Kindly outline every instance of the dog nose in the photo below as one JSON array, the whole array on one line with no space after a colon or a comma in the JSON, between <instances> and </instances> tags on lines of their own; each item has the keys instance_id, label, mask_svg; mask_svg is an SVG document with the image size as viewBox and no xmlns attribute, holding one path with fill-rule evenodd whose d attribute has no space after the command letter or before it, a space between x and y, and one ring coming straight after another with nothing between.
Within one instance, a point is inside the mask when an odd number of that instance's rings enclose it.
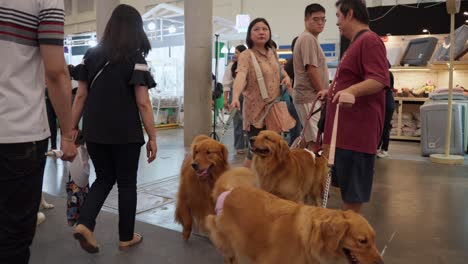
<instances>
[{"instance_id":1,"label":"dog nose","mask_svg":"<svg viewBox=\"0 0 468 264\"><path fill-rule=\"evenodd\" d=\"M199 169L199 165L198 164L194 162L194 163L191 164L192 168L197 171Z\"/></svg>"}]
</instances>

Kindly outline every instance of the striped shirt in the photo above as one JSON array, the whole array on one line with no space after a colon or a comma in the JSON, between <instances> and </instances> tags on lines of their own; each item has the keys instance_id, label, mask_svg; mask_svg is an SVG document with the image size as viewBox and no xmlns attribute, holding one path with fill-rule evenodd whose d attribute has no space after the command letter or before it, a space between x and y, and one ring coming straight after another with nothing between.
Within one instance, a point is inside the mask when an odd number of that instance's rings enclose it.
<instances>
[{"instance_id":1,"label":"striped shirt","mask_svg":"<svg viewBox=\"0 0 468 264\"><path fill-rule=\"evenodd\" d=\"M40 52L40 45L56 45L63 46L64 28L64 11L63 0L0 0L0 55L2 63L0 63L0 143L15 143L35 141L45 139L50 135L45 107L44 91L45 85L43 63Z\"/></svg>"}]
</instances>

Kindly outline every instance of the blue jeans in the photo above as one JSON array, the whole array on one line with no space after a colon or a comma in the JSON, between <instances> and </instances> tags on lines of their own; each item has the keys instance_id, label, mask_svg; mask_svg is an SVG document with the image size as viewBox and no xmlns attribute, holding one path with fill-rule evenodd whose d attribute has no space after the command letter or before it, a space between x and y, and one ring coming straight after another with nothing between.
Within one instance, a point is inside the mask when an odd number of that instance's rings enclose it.
<instances>
[{"instance_id":1,"label":"blue jeans","mask_svg":"<svg viewBox=\"0 0 468 264\"><path fill-rule=\"evenodd\" d=\"M0 144L0 184L1 188L0 195L0 263L13 263L24 264L28 263L30 254L29 247L31 245L35 232L38 211L41 198L43 177L46 159L45 154L47 150L48 140L46 139L41 141L35 142L8 144Z\"/></svg>"}]
</instances>

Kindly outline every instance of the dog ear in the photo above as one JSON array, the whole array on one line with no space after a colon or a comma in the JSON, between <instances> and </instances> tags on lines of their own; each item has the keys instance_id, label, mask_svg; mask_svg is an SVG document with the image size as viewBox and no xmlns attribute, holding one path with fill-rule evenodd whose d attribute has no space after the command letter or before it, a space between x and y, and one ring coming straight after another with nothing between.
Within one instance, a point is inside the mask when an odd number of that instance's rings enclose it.
<instances>
[{"instance_id":1,"label":"dog ear","mask_svg":"<svg viewBox=\"0 0 468 264\"><path fill-rule=\"evenodd\" d=\"M192 143L191 148L192 159L195 159L195 154L197 146L197 145L196 143Z\"/></svg>"},{"instance_id":2,"label":"dog ear","mask_svg":"<svg viewBox=\"0 0 468 264\"><path fill-rule=\"evenodd\" d=\"M285 140L281 138L278 143L279 147L277 156L278 154L277 160L283 160L289 153L289 147L286 141Z\"/></svg>"},{"instance_id":3,"label":"dog ear","mask_svg":"<svg viewBox=\"0 0 468 264\"><path fill-rule=\"evenodd\" d=\"M349 229L349 221L345 219L343 211L336 214L331 215L329 219L325 221L321 224L321 229L322 237L324 241L325 245L325 249L331 254L333 254L338 251L342 240L345 235Z\"/></svg>"}]
</instances>

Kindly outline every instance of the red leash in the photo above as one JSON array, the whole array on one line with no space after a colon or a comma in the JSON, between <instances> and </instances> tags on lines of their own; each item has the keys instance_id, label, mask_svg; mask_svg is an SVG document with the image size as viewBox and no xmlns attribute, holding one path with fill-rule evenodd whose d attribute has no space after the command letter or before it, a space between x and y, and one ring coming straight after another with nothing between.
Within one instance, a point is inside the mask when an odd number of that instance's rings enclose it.
<instances>
[{"instance_id":1,"label":"red leash","mask_svg":"<svg viewBox=\"0 0 468 264\"><path fill-rule=\"evenodd\" d=\"M320 108L319 110L314 112L315 106L319 98L317 95L313 102L310 110L307 116L306 121L301 132L300 136L295 140L291 146L291 149L299 148L301 143L301 142L305 141L305 132L307 128L309 125L310 118L316 113L319 112ZM318 152L314 150L314 154L318 154Z\"/></svg>"}]
</instances>

